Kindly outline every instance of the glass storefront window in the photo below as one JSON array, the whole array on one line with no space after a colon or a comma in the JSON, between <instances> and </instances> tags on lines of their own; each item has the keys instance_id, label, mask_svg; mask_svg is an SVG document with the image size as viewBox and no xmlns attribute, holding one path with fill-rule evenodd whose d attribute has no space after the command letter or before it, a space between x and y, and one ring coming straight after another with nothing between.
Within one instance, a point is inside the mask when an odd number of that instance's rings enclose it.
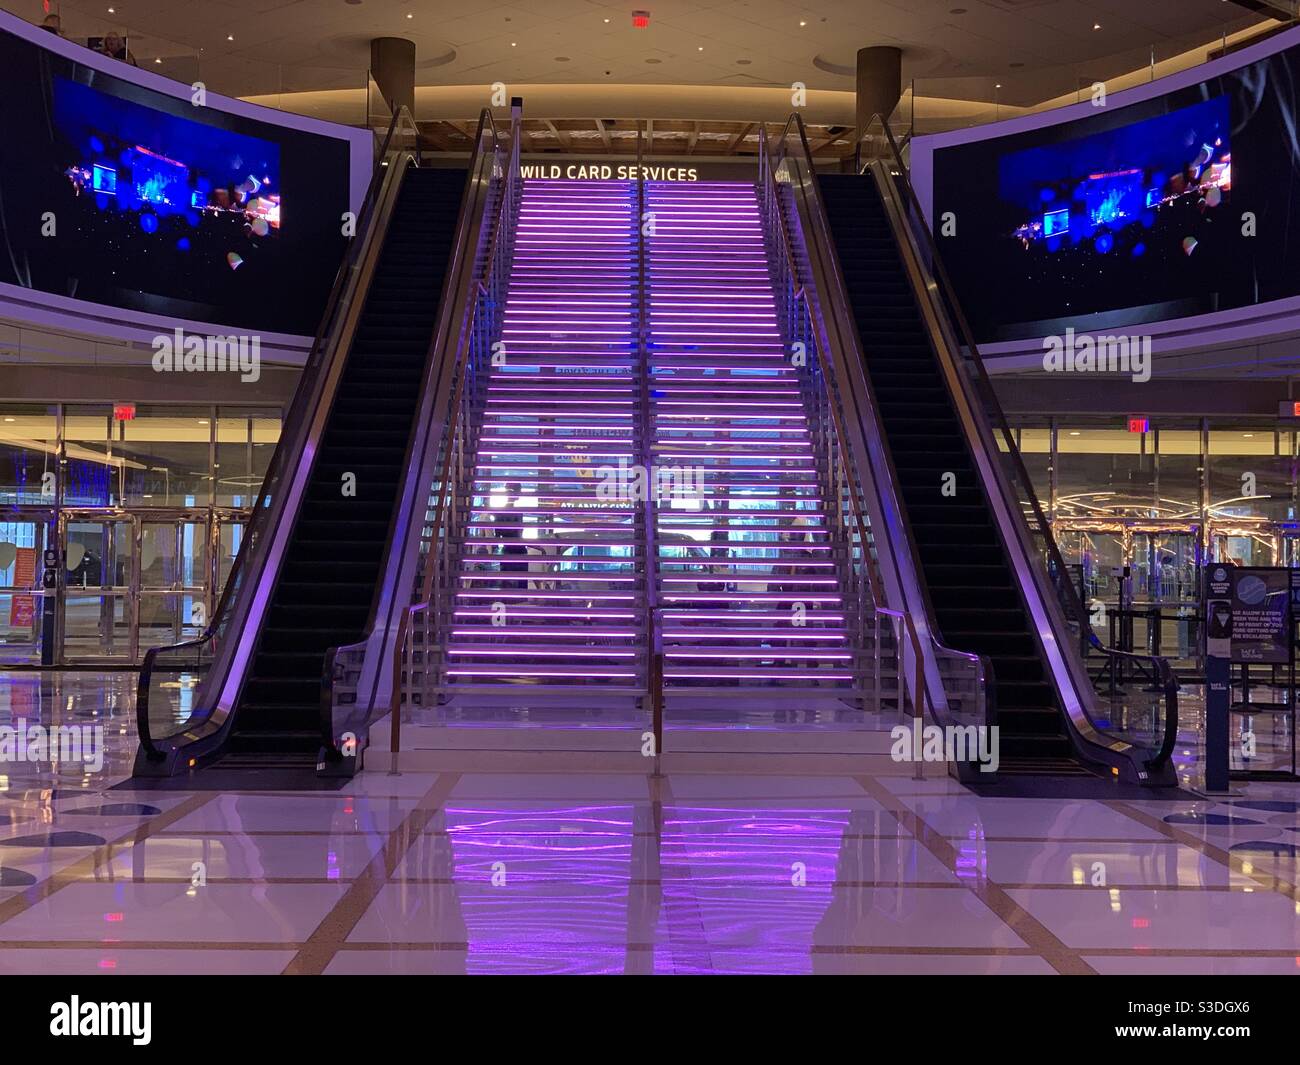
<instances>
[{"instance_id":1,"label":"glass storefront window","mask_svg":"<svg viewBox=\"0 0 1300 1065\"><path fill-rule=\"evenodd\" d=\"M57 472L57 408L53 405L0 403L0 505L53 505L54 476Z\"/></svg>"},{"instance_id":2,"label":"glass storefront window","mask_svg":"<svg viewBox=\"0 0 1300 1065\"><path fill-rule=\"evenodd\" d=\"M262 408L239 408L223 407L218 410L216 433L216 506L248 507L261 485L280 434L279 412Z\"/></svg>"},{"instance_id":3,"label":"glass storefront window","mask_svg":"<svg viewBox=\"0 0 1300 1065\"><path fill-rule=\"evenodd\" d=\"M1057 480L1058 485L1056 515L1060 519L1124 516L1151 516L1155 502L1155 480L1154 441L1152 433L1134 433L1115 427L1113 418L1101 422L1068 421L1062 423L1058 431Z\"/></svg>"},{"instance_id":4,"label":"glass storefront window","mask_svg":"<svg viewBox=\"0 0 1300 1065\"><path fill-rule=\"evenodd\" d=\"M62 505L75 507L120 505L120 479L112 454L112 407L108 405L69 405L64 411L64 443L67 460L65 482L62 487Z\"/></svg>"},{"instance_id":5,"label":"glass storefront window","mask_svg":"<svg viewBox=\"0 0 1300 1065\"><path fill-rule=\"evenodd\" d=\"M1158 455L1158 481L1159 495L1157 515L1168 520L1200 522L1201 518L1201 504L1202 450L1200 422L1196 420L1161 421L1156 427L1156 440Z\"/></svg>"},{"instance_id":6,"label":"glass storefront window","mask_svg":"<svg viewBox=\"0 0 1300 1065\"><path fill-rule=\"evenodd\" d=\"M1208 452L1209 518L1213 521L1229 521L1240 518L1263 518L1274 521L1293 520L1296 516L1292 493L1294 477L1295 432L1245 425L1210 428Z\"/></svg>"},{"instance_id":7,"label":"glass storefront window","mask_svg":"<svg viewBox=\"0 0 1300 1065\"><path fill-rule=\"evenodd\" d=\"M1021 458L1030 479L1030 484L1039 503L1045 513L1049 511L1050 498L1051 435L1050 429L1019 426L1013 421L1013 430L1017 438ZM1028 513L1028 500L1021 500Z\"/></svg>"},{"instance_id":8,"label":"glass storefront window","mask_svg":"<svg viewBox=\"0 0 1300 1065\"><path fill-rule=\"evenodd\" d=\"M276 406L136 405L132 417L116 419L114 404L37 404L0 402L0 615L0 662L135 660L143 649L195 636L206 626L213 602L220 597L242 537L243 514L260 484L280 435L282 411ZM38 564L49 529L49 546L62 550L67 571L62 601L50 607L63 613L62 645L53 649L41 646L45 605ZM54 495L46 494L46 473L53 473ZM56 528L54 519L60 504L64 513ZM59 476L60 453L66 462Z\"/></svg>"},{"instance_id":9,"label":"glass storefront window","mask_svg":"<svg viewBox=\"0 0 1300 1065\"><path fill-rule=\"evenodd\" d=\"M121 461L126 505L150 507L207 507L211 501L211 454L212 410L206 407L180 407L168 405L139 406L133 419L118 422L114 453Z\"/></svg>"}]
</instances>

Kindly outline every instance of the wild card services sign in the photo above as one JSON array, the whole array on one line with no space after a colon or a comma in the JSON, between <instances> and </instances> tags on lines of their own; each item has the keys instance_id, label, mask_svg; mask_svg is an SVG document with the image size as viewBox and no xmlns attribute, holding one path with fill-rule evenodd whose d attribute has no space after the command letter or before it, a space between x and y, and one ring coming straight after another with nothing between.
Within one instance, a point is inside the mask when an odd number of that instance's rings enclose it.
<instances>
[{"instance_id":1,"label":"wild card services sign","mask_svg":"<svg viewBox=\"0 0 1300 1065\"><path fill-rule=\"evenodd\" d=\"M526 179L569 180L636 180L638 176L637 164L605 164L576 162L564 164L558 163L520 164L521 176ZM640 178L647 181L693 182L698 180L698 170L694 167L659 165L641 165Z\"/></svg>"}]
</instances>

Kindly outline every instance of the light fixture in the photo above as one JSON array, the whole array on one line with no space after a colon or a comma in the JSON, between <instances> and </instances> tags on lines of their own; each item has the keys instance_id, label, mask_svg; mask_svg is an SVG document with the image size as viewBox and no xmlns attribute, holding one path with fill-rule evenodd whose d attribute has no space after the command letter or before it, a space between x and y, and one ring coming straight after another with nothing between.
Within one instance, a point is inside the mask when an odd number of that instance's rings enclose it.
<instances>
[{"instance_id":1,"label":"light fixture","mask_svg":"<svg viewBox=\"0 0 1300 1065\"><path fill-rule=\"evenodd\" d=\"M226 39L229 41L233 42L235 40L234 39L233 35L228 35Z\"/></svg>"},{"instance_id":2,"label":"light fixture","mask_svg":"<svg viewBox=\"0 0 1300 1065\"><path fill-rule=\"evenodd\" d=\"M159 58L155 58L155 64L160 65L161 65L162 61L161 57L157 57Z\"/></svg>"},{"instance_id":3,"label":"light fixture","mask_svg":"<svg viewBox=\"0 0 1300 1065\"><path fill-rule=\"evenodd\" d=\"M799 26L802 27L806 27L807 23L806 20L800 20L799 22Z\"/></svg>"},{"instance_id":4,"label":"light fixture","mask_svg":"<svg viewBox=\"0 0 1300 1065\"><path fill-rule=\"evenodd\" d=\"M1094 31L1098 31L1102 28L1100 23L1094 23L1093 28Z\"/></svg>"}]
</instances>

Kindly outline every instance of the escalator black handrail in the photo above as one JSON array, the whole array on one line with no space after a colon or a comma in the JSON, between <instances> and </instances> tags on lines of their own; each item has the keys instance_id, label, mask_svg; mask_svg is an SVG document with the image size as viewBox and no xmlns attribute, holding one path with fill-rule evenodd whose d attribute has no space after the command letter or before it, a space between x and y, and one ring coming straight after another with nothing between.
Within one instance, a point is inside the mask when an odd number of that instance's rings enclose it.
<instances>
[{"instance_id":1,"label":"escalator black handrail","mask_svg":"<svg viewBox=\"0 0 1300 1065\"><path fill-rule=\"evenodd\" d=\"M139 743L147 758L157 761L165 757L153 739L149 718L148 698L152 675L158 655L202 646L213 641L233 603L253 549L257 543L269 509L266 504L288 459L288 437L282 433L256 497L238 551L210 622L200 636L188 641L148 649L142 661L137 684L136 714ZM355 270L366 241L353 237L338 269L320 323L300 376L300 384L281 424L286 427L305 424L311 419L304 410L312 390L309 386L318 370L351 273ZM355 235L368 234L392 143L403 118L410 122L409 113L402 107L394 113L373 165L371 177L356 220ZM324 396L317 396L318 405Z\"/></svg>"},{"instance_id":2,"label":"escalator black handrail","mask_svg":"<svg viewBox=\"0 0 1300 1065\"><path fill-rule=\"evenodd\" d=\"M924 582L917 582L927 625L927 637L937 669L939 658L962 659L976 669L978 687L984 700L983 724L990 727L996 723L994 672L989 656L949 647L940 640L928 588ZM901 617L915 655L922 655L914 619L905 612L883 609L879 606L884 590L877 563L870 555L865 525L867 512L858 477L849 477L850 496L878 613ZM793 125L798 135L807 172L815 181L816 171L802 116L796 111L790 115L779 137L783 155ZM906 508L895 498L893 509L899 516L898 525L906 542L909 558L919 560L920 556ZM863 380L868 399L864 416L870 418L876 440L883 440L885 435L873 389L869 380ZM842 418L832 402L833 421L836 427L836 444L840 459L847 469L854 469L846 441ZM829 344L825 324L810 300L806 285L801 285L798 295L819 332L819 345ZM884 478L871 477L879 493L885 490L879 481L893 487L899 483L891 452L886 447L881 454L886 468ZM781 236L788 268L795 279L799 277L793 246L782 214L780 218ZM765 127L760 127L760 153L769 168L763 179L775 183L776 165L768 148ZM926 683L922 691L913 693L916 707L930 704L932 714L938 721L940 704ZM851 333L857 359L864 362L863 345L854 325ZM834 247L826 249L836 263L839 259ZM824 210L818 191L818 207ZM937 676L941 689L943 678Z\"/></svg>"},{"instance_id":3,"label":"escalator black handrail","mask_svg":"<svg viewBox=\"0 0 1300 1065\"><path fill-rule=\"evenodd\" d=\"M1003 437L1007 453L1030 505L1048 557L1049 578L1058 587L1060 598L1068 604L1090 645L1100 653L1109 657L1145 661L1159 678L1166 708L1160 746L1146 762L1148 770L1160 770L1169 763L1177 740L1178 720L1177 681L1167 658L1122 651L1105 646L1093 631L1085 605L1072 582L1049 523L1034 490L1014 435L992 384L971 328L958 299L932 231L924 222L924 214L902 158L898 143L886 119L876 114L868 125L878 121L889 145L896 184L907 198L917 223L910 227L914 236L920 235L930 256L930 269L950 318L955 324L976 372L976 379L986 411ZM1092 726L1103 734L1109 734L1094 721Z\"/></svg>"},{"instance_id":4,"label":"escalator black handrail","mask_svg":"<svg viewBox=\"0 0 1300 1065\"><path fill-rule=\"evenodd\" d=\"M481 110L458 212L458 224L439 298L439 311L425 360L425 373L416 412L424 409L430 388L436 387L435 375L442 360L437 359L439 347L454 363L452 379L458 383L448 408L448 428L454 434L454 417L466 371L464 364L469 348L466 337L472 328L473 310L486 278L473 277L480 247L469 247L476 219L469 206L475 195L475 179L489 154L492 161L506 157L504 181L509 181L509 169L517 164L518 123L513 123L511 141L504 140L490 109ZM321 679L320 719L321 745L326 758L337 759L339 755L333 717L333 681L338 653L370 641L380 620L375 616L379 605L382 580L378 582L373 596L367 626L361 640L351 645L339 645L326 650ZM410 433L402 467L406 472L409 487L420 493L419 484L409 486L409 478L418 478L429 439L422 440L419 426ZM486 256L482 260L489 269L509 199L503 192L495 206L496 212L488 231ZM402 532L399 506L395 507L381 558L393 565L393 550ZM466 281L466 271L469 271L467 299L462 303L453 296ZM398 610L399 633L411 609L404 604ZM434 539L441 524L441 495L434 526ZM417 523L413 519L405 523L406 537ZM380 662L373 673L377 685L383 668ZM447 457L450 458L455 440L448 440ZM485 139L492 147L484 153Z\"/></svg>"}]
</instances>

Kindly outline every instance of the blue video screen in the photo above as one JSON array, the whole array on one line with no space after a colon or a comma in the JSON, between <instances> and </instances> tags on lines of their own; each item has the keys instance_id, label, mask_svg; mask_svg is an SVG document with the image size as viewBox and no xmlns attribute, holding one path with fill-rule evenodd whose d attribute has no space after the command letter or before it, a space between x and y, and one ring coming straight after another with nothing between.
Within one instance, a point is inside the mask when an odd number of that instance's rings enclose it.
<instances>
[{"instance_id":1,"label":"blue video screen","mask_svg":"<svg viewBox=\"0 0 1300 1065\"><path fill-rule=\"evenodd\" d=\"M1018 205L1024 218L1011 232L1027 251L1089 260L1114 254L1144 257L1154 242L1176 243L1183 255L1195 255L1210 216L1221 214L1230 201L1231 179L1230 123L1228 99L1223 96L1097 135L1006 154L999 162L999 193L1002 203Z\"/></svg>"},{"instance_id":2,"label":"blue video screen","mask_svg":"<svg viewBox=\"0 0 1300 1065\"><path fill-rule=\"evenodd\" d=\"M350 208L349 141L254 119L159 92L58 55L10 32L0 32L0 94L6 99L0 153L0 281L66 297L252 331L314 335L347 242L339 221ZM42 226L46 217L57 218L57 232Z\"/></svg>"},{"instance_id":3,"label":"blue video screen","mask_svg":"<svg viewBox=\"0 0 1300 1065\"><path fill-rule=\"evenodd\" d=\"M933 157L933 217L955 216L957 229L938 244L978 341L995 342L1193 317L1300 295L1300 219L1295 192L1300 183L1300 46L1294 46L1213 78L1126 106L1096 108L1093 114L1033 129L936 148Z\"/></svg>"}]
</instances>

